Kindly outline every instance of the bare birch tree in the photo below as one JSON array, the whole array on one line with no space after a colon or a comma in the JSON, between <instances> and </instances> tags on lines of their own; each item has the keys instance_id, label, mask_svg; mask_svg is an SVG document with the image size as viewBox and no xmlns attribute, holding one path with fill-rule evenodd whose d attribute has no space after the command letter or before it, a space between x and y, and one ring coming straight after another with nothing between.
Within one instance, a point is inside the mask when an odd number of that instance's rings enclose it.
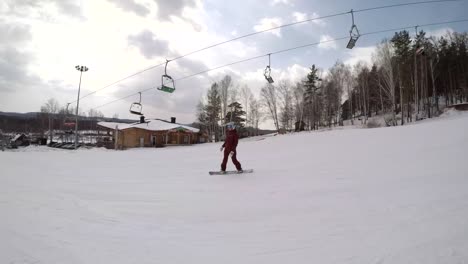
<instances>
[{"instance_id":1,"label":"bare birch tree","mask_svg":"<svg viewBox=\"0 0 468 264\"><path fill-rule=\"evenodd\" d=\"M252 125L251 121L250 120L250 115L249 108L250 100L252 99L253 95L250 89L247 85L244 85L240 90L240 101L246 113L245 117L247 126Z\"/></svg>"},{"instance_id":2,"label":"bare birch tree","mask_svg":"<svg viewBox=\"0 0 468 264\"><path fill-rule=\"evenodd\" d=\"M287 130L291 130L293 125L294 117L293 99L292 90L290 83L286 81L283 80L278 83L278 91L281 96L280 98L281 103L280 120L279 120L282 125L283 128Z\"/></svg>"},{"instance_id":3,"label":"bare birch tree","mask_svg":"<svg viewBox=\"0 0 468 264\"><path fill-rule=\"evenodd\" d=\"M382 89L383 93L391 103L392 109L392 123L395 127L397 125L396 114L396 91L395 93L396 85L396 79L394 74L396 63L394 56L394 52L393 48L391 44L388 40L384 40L382 43L377 46L375 56L375 63L380 67L382 76L380 86Z\"/></svg>"},{"instance_id":4,"label":"bare birch tree","mask_svg":"<svg viewBox=\"0 0 468 264\"><path fill-rule=\"evenodd\" d=\"M231 76L227 75L219 82L219 92L221 103L221 116L224 118L228 112L228 108L230 96L230 89L232 89L233 84Z\"/></svg>"},{"instance_id":5,"label":"bare birch tree","mask_svg":"<svg viewBox=\"0 0 468 264\"><path fill-rule=\"evenodd\" d=\"M293 96L294 106L295 104L295 109L294 113L296 118L296 122L298 122L299 126L295 128L298 132L302 129L302 125L304 116L304 111L305 103L304 98L305 88L303 82L298 82L294 88Z\"/></svg>"},{"instance_id":6,"label":"bare birch tree","mask_svg":"<svg viewBox=\"0 0 468 264\"><path fill-rule=\"evenodd\" d=\"M255 134L256 135L258 135L258 130L260 121L262 118L261 106L258 100L257 100L253 97L251 97L249 104L249 114L252 126L254 128Z\"/></svg>"},{"instance_id":7,"label":"bare birch tree","mask_svg":"<svg viewBox=\"0 0 468 264\"><path fill-rule=\"evenodd\" d=\"M261 90L261 96L263 104L267 109L270 117L273 120L276 130L279 131L278 109L277 96L277 90L275 86L271 84L266 84Z\"/></svg>"},{"instance_id":8,"label":"bare birch tree","mask_svg":"<svg viewBox=\"0 0 468 264\"><path fill-rule=\"evenodd\" d=\"M352 115L354 111L351 98L353 78L352 77L350 66L347 66L343 63L338 61L330 70L329 76L330 80L335 86L339 102L336 111L340 113L341 102L341 98L345 90L348 96L350 106L351 122L353 123ZM340 115L338 115L337 118L340 119ZM341 121L337 120L341 125Z\"/></svg>"},{"instance_id":9,"label":"bare birch tree","mask_svg":"<svg viewBox=\"0 0 468 264\"><path fill-rule=\"evenodd\" d=\"M50 142L52 142L53 138L53 123L54 115L57 114L60 108L58 101L54 98L50 98L40 109L42 113L46 113L48 117L49 121L49 134Z\"/></svg>"}]
</instances>

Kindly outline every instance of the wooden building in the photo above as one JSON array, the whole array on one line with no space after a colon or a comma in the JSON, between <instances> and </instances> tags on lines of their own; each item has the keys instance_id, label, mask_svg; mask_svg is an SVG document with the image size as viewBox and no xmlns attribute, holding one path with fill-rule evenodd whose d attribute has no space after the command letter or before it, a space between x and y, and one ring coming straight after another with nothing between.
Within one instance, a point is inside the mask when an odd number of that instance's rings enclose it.
<instances>
[{"instance_id":1,"label":"wooden building","mask_svg":"<svg viewBox=\"0 0 468 264\"><path fill-rule=\"evenodd\" d=\"M161 147L173 145L188 145L207 142L208 137L199 131L199 129L188 126L175 123L175 119L172 119L171 122L158 119L153 119L131 124L109 122L99 122L98 126L108 131L108 134L112 135L114 148L121 149L140 147Z\"/></svg>"},{"instance_id":2,"label":"wooden building","mask_svg":"<svg viewBox=\"0 0 468 264\"><path fill-rule=\"evenodd\" d=\"M30 139L24 134L18 134L12 139L11 140L11 144L17 146L29 146L30 144Z\"/></svg>"}]
</instances>

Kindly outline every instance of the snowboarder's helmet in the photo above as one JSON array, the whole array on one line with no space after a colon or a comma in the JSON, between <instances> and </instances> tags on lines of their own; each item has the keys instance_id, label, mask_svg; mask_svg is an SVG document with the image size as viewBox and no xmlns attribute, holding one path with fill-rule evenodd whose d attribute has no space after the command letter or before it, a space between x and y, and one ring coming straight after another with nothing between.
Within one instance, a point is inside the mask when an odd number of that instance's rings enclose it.
<instances>
[{"instance_id":1,"label":"snowboarder's helmet","mask_svg":"<svg viewBox=\"0 0 468 264\"><path fill-rule=\"evenodd\" d=\"M226 125L227 130L228 129L235 129L236 127L234 123L232 122L228 123Z\"/></svg>"}]
</instances>

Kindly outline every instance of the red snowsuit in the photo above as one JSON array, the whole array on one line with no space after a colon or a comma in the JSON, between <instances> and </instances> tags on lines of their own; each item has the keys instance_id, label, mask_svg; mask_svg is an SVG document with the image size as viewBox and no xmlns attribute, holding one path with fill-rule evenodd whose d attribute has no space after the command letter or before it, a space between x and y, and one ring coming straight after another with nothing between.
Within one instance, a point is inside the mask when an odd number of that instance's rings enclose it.
<instances>
[{"instance_id":1,"label":"red snowsuit","mask_svg":"<svg viewBox=\"0 0 468 264\"><path fill-rule=\"evenodd\" d=\"M242 170L241 164L240 163L236 158L236 149L238 142L238 136L237 132L234 128L233 130L228 130L226 136L225 143L221 146L224 147L224 157L221 166L221 170L224 171L226 170L227 161L230 153L232 150L233 154L232 157L232 161L236 167L237 170Z\"/></svg>"}]
</instances>

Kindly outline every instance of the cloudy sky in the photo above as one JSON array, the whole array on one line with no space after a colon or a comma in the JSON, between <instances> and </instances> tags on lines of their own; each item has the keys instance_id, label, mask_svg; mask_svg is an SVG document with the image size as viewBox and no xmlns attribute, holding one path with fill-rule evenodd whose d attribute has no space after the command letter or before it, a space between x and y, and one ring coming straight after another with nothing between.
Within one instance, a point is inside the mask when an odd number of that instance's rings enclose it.
<instances>
[{"instance_id":1,"label":"cloudy sky","mask_svg":"<svg viewBox=\"0 0 468 264\"><path fill-rule=\"evenodd\" d=\"M394 0L266 0L262 1L180 0L2 0L0 4L0 112L27 112L38 111L48 98L55 98L63 105L76 100L79 77L74 65L86 65L90 70L82 75L81 96L100 90L80 101L80 111L86 111L139 91L159 87L165 67L156 67L104 89L109 84L170 59L213 44L254 32L305 19L378 6L403 3L411 1ZM296 25L259 34L203 51L169 63L168 72L175 80L218 66L284 49L346 36L351 25L350 14ZM143 111L147 117L168 118L175 115L178 121L188 123L194 121L196 105L213 81L217 81L227 74L232 75L235 85L248 85L256 96L265 82L262 73L268 61L267 56L258 59L231 66L176 82L176 90L172 95L152 89L142 94ZM271 56L274 80L298 81L307 74L307 70L313 63L326 70L338 60L351 64L361 60L370 61L373 47L384 38L392 36L392 32L361 37L353 50L346 49L347 40L326 43ZM421 24L453 20L467 19L468 1L456 1L362 12L355 15L356 24L362 33ZM96 109L108 116L118 114L120 118L135 118L128 111L131 102L139 99L135 96ZM468 30L468 22L455 24L435 26L422 28L432 34L439 35L449 30L462 32Z\"/></svg>"}]
</instances>

